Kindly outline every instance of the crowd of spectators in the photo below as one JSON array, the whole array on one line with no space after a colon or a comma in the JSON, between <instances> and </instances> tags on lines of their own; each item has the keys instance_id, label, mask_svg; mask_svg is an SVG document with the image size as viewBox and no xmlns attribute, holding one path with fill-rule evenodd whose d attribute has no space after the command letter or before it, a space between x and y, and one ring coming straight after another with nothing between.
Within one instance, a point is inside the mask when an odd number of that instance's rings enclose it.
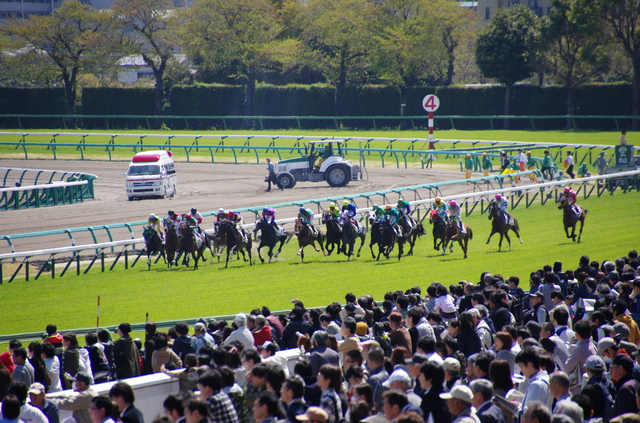
<instances>
[{"instance_id":1,"label":"crowd of spectators","mask_svg":"<svg viewBox=\"0 0 640 423\"><path fill-rule=\"evenodd\" d=\"M59 410L72 410L74 423L144 423L127 379L145 374L161 372L179 380L180 391L166 398L155 423L259 423L308 421L314 423L373 422L421 423L640 423L640 332L638 325L640 318L640 262L634 250L625 257L600 263L581 256L577 268L563 271L562 264L547 265L529 274L528 294L520 285L520 278L483 273L477 283L462 281L448 288L435 281L423 293L419 285L404 291L388 292L379 305L371 295L345 294L345 305L335 302L322 309L308 309L297 298L290 312L273 316L268 307L237 314L233 322L198 320L192 330L186 322L179 322L166 333L158 331L153 321L146 324L144 342L130 338L131 326L124 322L113 331L119 336L114 342L108 330L85 334L86 347L80 347L74 333L59 335L55 326L49 324L44 342L33 342L25 349L19 341L11 341L8 353L0 354L0 397L3 422L59 423ZM94 384L119 379L106 397L96 395Z\"/></svg>"}]
</instances>

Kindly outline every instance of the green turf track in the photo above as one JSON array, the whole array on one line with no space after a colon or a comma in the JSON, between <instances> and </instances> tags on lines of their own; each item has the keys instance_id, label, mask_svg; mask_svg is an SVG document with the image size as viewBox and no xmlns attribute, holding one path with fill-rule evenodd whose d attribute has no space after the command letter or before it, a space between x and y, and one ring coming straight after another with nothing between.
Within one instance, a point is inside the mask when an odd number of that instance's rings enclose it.
<instances>
[{"instance_id":1,"label":"green turf track","mask_svg":"<svg viewBox=\"0 0 640 423\"><path fill-rule=\"evenodd\" d=\"M196 271L183 268L169 272L159 263L150 272L142 262L133 269L99 273L99 269L92 269L88 275L51 279L45 276L36 281L17 281L0 285L0 309L4 310L0 333L17 333L41 330L49 323L56 322L60 329L95 326L97 296L101 294L102 302L101 324L114 325L123 321L143 322L147 313L155 321L235 313L266 305L275 310L289 308L291 298L298 298L310 306L324 306L333 301L343 301L345 293L350 291L358 295L370 293L380 300L385 292L420 285L424 289L435 280L449 285L462 279L477 282L482 271L519 276L526 290L529 273L557 260L563 261L565 268L575 268L581 255L586 254L594 260L614 259L640 247L636 225L640 193L622 194L613 194L578 201L589 210L582 243L577 245L564 237L560 212L551 202L544 206L535 205L528 209L521 206L512 212L520 222L524 244L513 241L513 251L497 252L497 238L488 246L484 245L491 227L486 215L476 214L464 220L473 228L474 238L470 245L469 258L464 260L458 246L453 253L442 257L432 247L431 227L427 224L428 235L418 241L414 257L405 257L398 263L396 259L373 261L366 244L361 258L346 263L344 256L325 257L306 248L306 264L301 264L293 244L286 245L281 256L273 264L260 264L254 256L254 266L234 261L227 270L209 260Z\"/></svg>"},{"instance_id":2,"label":"green turf track","mask_svg":"<svg viewBox=\"0 0 640 423\"><path fill-rule=\"evenodd\" d=\"M489 140L581 144L592 144L613 145L617 143L618 132L534 131L462 131L436 131L435 138L443 140ZM145 131L127 130L125 131L104 131L105 134L145 134L178 135L194 134L203 135L256 135L260 134L275 135L302 135L324 137L376 137L399 138L428 138L428 131L329 131L325 130L311 131L286 130L262 131ZM0 156L8 158L25 158L21 148L16 150L14 146L3 146L1 142L18 142L23 132L34 134L40 131L16 131L16 135L0 135ZM57 147L56 151L58 159L80 159L81 155L77 147ZM83 157L90 160L107 160L108 156L104 148L86 148ZM41 147L28 146L29 158L53 158L52 150ZM212 161L208 149L190 150L190 161ZM113 160L129 161L133 150L129 148L118 148L111 152ZM215 162L232 162L234 155L229 149L215 152ZM256 163L256 157L253 151L238 152L238 163ZM86 137L86 144L107 144L111 136ZM79 143L82 137L78 136L58 136L55 143ZM50 143L52 136L31 135L26 138L28 142ZM135 145L139 141L139 137L117 137L115 143ZM378 167L380 160L378 155L366 155L367 165ZM268 146L271 139L251 139L250 146ZM629 144L640 145L640 133L628 133ZM174 148L176 161L186 161L186 155L183 149ZM225 145L243 145L247 139L225 139ZM375 141L370 144L370 148L388 148L388 141ZM144 144L164 144L166 139L144 138ZM418 155L408 155L408 163L418 167L420 160ZM294 145L294 140L277 140L275 145L281 147ZM459 159L438 157L440 163L457 164ZM181 140L173 139L171 144L193 144L193 139ZM277 156L274 152L260 151L260 162L267 156ZM354 160L359 159L356 151L347 153L346 158ZM450 148L453 144L443 141L438 144L438 148ZM408 148L408 143L395 143L394 148L401 149ZM298 155L285 150L282 154L282 159ZM200 145L208 144L218 144L219 140L212 141L200 140ZM426 145L418 143L413 147L418 150L427 149ZM351 148L357 148L359 143L353 141L347 145ZM75 132L56 130L42 130L39 132ZM386 166L395 166L395 163L388 162ZM88 132L77 130L78 135ZM542 156L541 152L533 156Z\"/></svg>"}]
</instances>

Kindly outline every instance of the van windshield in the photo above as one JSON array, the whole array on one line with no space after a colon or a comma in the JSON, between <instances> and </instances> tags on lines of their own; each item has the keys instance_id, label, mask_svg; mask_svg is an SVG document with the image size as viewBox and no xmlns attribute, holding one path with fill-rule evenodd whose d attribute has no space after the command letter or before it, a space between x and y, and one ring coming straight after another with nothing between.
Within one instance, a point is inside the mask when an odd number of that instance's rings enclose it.
<instances>
[{"instance_id":1,"label":"van windshield","mask_svg":"<svg viewBox=\"0 0 640 423\"><path fill-rule=\"evenodd\" d=\"M157 165L143 165L139 166L137 165L135 166L130 166L128 173L129 176L138 175L156 175L160 174L160 167Z\"/></svg>"}]
</instances>

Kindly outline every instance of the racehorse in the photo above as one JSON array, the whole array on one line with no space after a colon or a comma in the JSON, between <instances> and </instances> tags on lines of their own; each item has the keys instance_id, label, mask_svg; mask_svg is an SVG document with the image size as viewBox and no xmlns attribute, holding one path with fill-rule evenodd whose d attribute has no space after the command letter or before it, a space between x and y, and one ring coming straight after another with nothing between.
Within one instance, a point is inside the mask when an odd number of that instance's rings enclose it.
<instances>
[{"instance_id":1,"label":"racehorse","mask_svg":"<svg viewBox=\"0 0 640 423\"><path fill-rule=\"evenodd\" d=\"M404 215L398 223L400 226L403 232L405 240L409 242L410 248L406 255L413 255L413 249L416 241L418 237L425 234L425 231L422 223L411 217L406 215ZM414 226L409 224L409 219L414 222Z\"/></svg>"},{"instance_id":2,"label":"racehorse","mask_svg":"<svg viewBox=\"0 0 640 423\"><path fill-rule=\"evenodd\" d=\"M324 248L324 237L321 231L316 228L317 236L315 239L313 236L313 232L310 226L303 222L298 218L295 222L295 227L294 231L296 236L298 237L299 249L298 254L301 255L301 263L304 263L304 247L310 245L314 248L316 252L320 251L315 245L316 240L317 241L325 257L327 255Z\"/></svg>"},{"instance_id":3,"label":"racehorse","mask_svg":"<svg viewBox=\"0 0 640 423\"><path fill-rule=\"evenodd\" d=\"M234 221L226 220L221 222L219 227L220 231L219 240L223 241L227 249L225 268L228 267L229 256L232 251L242 253L244 262L249 261L251 267L252 265L252 259L251 254L252 240L250 236L246 236L246 242L244 242L242 233L236 229L236 225ZM246 257L245 251L248 255L248 261Z\"/></svg>"},{"instance_id":4,"label":"racehorse","mask_svg":"<svg viewBox=\"0 0 640 423\"><path fill-rule=\"evenodd\" d=\"M171 219L166 218L164 222L166 227L165 232L165 244L166 258L169 269L175 264L177 267L177 262L176 253L179 252L180 245L180 241L175 227Z\"/></svg>"},{"instance_id":5,"label":"racehorse","mask_svg":"<svg viewBox=\"0 0 640 423\"><path fill-rule=\"evenodd\" d=\"M360 238L361 244L357 252L357 257L360 257L360 253L365 241L366 233L362 227L362 230L358 230L355 224L349 220L344 223L342 233L342 247L341 252L347 256L349 262L351 257L354 253L354 247L357 239Z\"/></svg>"},{"instance_id":6,"label":"racehorse","mask_svg":"<svg viewBox=\"0 0 640 423\"><path fill-rule=\"evenodd\" d=\"M328 257L337 247L337 254L339 254L341 250L342 232L342 228L338 220L333 218L327 210L322 215L321 221L326 227L325 244Z\"/></svg>"},{"instance_id":7,"label":"racehorse","mask_svg":"<svg viewBox=\"0 0 640 423\"><path fill-rule=\"evenodd\" d=\"M143 230L143 236L145 240L145 247L147 255L147 261L149 271L151 266L151 255L158 253L162 256L166 263L166 258L164 250L165 246L163 245L158 233L149 226L145 226Z\"/></svg>"},{"instance_id":8,"label":"racehorse","mask_svg":"<svg viewBox=\"0 0 640 423\"><path fill-rule=\"evenodd\" d=\"M378 260L381 252L388 260L390 257L390 255L396 243L398 244L398 262L400 259L404 252L403 249L405 240L402 236L398 236L398 235L393 225L383 224L381 234L382 240L380 244L379 253L376 260Z\"/></svg>"},{"instance_id":9,"label":"racehorse","mask_svg":"<svg viewBox=\"0 0 640 423\"><path fill-rule=\"evenodd\" d=\"M489 214L488 219L492 221L492 230L486 243L488 245L492 236L497 233L500 233L499 250L500 252L503 239L505 237L509 244L509 250L511 250L511 242L508 233L510 229L516 234L521 244L523 243L519 233L520 229L516 218L512 217L513 225L509 224L505 221L505 215L500 210L495 201L492 201L489 207Z\"/></svg>"},{"instance_id":10,"label":"racehorse","mask_svg":"<svg viewBox=\"0 0 640 423\"><path fill-rule=\"evenodd\" d=\"M577 236L577 242L580 243L581 235L583 230L584 224L588 210L583 208L579 205L575 205L580 214L576 214L568 202L565 195L560 196L558 209L563 209L563 221L565 233L567 238L571 238L575 243L576 239L576 227L578 222L580 222L580 230ZM569 235L569 228L573 229L571 235Z\"/></svg>"},{"instance_id":11,"label":"racehorse","mask_svg":"<svg viewBox=\"0 0 640 423\"><path fill-rule=\"evenodd\" d=\"M440 248L444 245L445 241L445 232L447 221L438 214L436 210L431 210L429 222L434 226L433 228L434 248L436 251L440 251Z\"/></svg>"},{"instance_id":12,"label":"racehorse","mask_svg":"<svg viewBox=\"0 0 640 423\"><path fill-rule=\"evenodd\" d=\"M189 256L191 255L194 260L194 270L197 270L198 266L198 260L206 261L206 259L203 255L205 249L207 248L208 242L205 234L204 236L197 234L194 228L189 227L186 223L182 223L179 228L179 233L180 249L181 253L184 253L182 264L188 267L189 265Z\"/></svg>"},{"instance_id":13,"label":"racehorse","mask_svg":"<svg viewBox=\"0 0 640 423\"><path fill-rule=\"evenodd\" d=\"M459 226L457 222L451 219L450 218L445 229L445 241L442 247L442 255L444 255L446 249L449 242L451 242L450 248L450 252L453 253L453 249L454 241L458 241L464 253L464 258L467 259L468 242L473 239L472 229L465 223L462 224L466 232L464 235L461 235Z\"/></svg>"},{"instance_id":14,"label":"racehorse","mask_svg":"<svg viewBox=\"0 0 640 423\"><path fill-rule=\"evenodd\" d=\"M265 246L269 248L268 255L270 264L273 254L273 250L279 241L280 244L275 256L277 258L282 249L284 242L286 241L287 235L286 230L283 235L278 235L275 228L271 225L267 224L262 218L255 223L254 232L261 231L260 242L257 251L261 262L264 263L264 260L261 256L260 252L261 248Z\"/></svg>"},{"instance_id":15,"label":"racehorse","mask_svg":"<svg viewBox=\"0 0 640 423\"><path fill-rule=\"evenodd\" d=\"M382 225L379 216L373 211L369 211L369 223L371 227L370 244L370 248L373 260L377 258L373 250L373 246L377 244L381 253L382 249ZM378 260L379 258L380 252L378 255Z\"/></svg>"}]
</instances>

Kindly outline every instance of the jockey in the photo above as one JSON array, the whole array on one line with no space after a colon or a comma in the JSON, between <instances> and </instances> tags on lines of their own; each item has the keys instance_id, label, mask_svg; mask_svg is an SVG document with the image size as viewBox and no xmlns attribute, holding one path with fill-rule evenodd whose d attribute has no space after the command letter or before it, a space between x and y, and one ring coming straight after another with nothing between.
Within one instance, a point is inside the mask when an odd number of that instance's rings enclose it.
<instances>
[{"instance_id":1,"label":"jockey","mask_svg":"<svg viewBox=\"0 0 640 423\"><path fill-rule=\"evenodd\" d=\"M220 223L223 220L228 219L227 214L223 208L220 208L217 213L216 216L216 223Z\"/></svg>"},{"instance_id":2,"label":"jockey","mask_svg":"<svg viewBox=\"0 0 640 423\"><path fill-rule=\"evenodd\" d=\"M448 220L447 211L447 204L443 201L442 201L440 197L436 197L433 204L432 205L432 210L436 210L437 214L446 221Z\"/></svg>"},{"instance_id":3,"label":"jockey","mask_svg":"<svg viewBox=\"0 0 640 423\"><path fill-rule=\"evenodd\" d=\"M172 223L174 228L177 229L179 226L182 220L182 216L178 214L176 214L173 210L169 210L168 213L168 217L171 222Z\"/></svg>"},{"instance_id":4,"label":"jockey","mask_svg":"<svg viewBox=\"0 0 640 423\"><path fill-rule=\"evenodd\" d=\"M383 219L386 211L379 206L380 205L374 204L372 208L372 210L379 219Z\"/></svg>"},{"instance_id":5,"label":"jockey","mask_svg":"<svg viewBox=\"0 0 640 423\"><path fill-rule=\"evenodd\" d=\"M314 218L314 214L312 210L307 208L301 207L299 210L298 218L305 224L311 227L313 236L314 238L317 237L317 231L313 223Z\"/></svg>"},{"instance_id":6,"label":"jockey","mask_svg":"<svg viewBox=\"0 0 640 423\"><path fill-rule=\"evenodd\" d=\"M161 230L161 224L160 220L156 215L152 213L149 217L148 222L148 226L157 233L157 234L162 242L163 243L164 243L164 239L163 234Z\"/></svg>"},{"instance_id":7,"label":"jockey","mask_svg":"<svg viewBox=\"0 0 640 423\"><path fill-rule=\"evenodd\" d=\"M341 214L340 210L338 208L335 203L331 202L329 206L328 211L332 219L336 220L340 218Z\"/></svg>"},{"instance_id":8,"label":"jockey","mask_svg":"<svg viewBox=\"0 0 640 423\"><path fill-rule=\"evenodd\" d=\"M228 219L234 222L235 222L236 227L240 226L245 224L244 223L243 218L239 212L237 213L233 211L229 211L228 214Z\"/></svg>"},{"instance_id":9,"label":"jockey","mask_svg":"<svg viewBox=\"0 0 640 423\"><path fill-rule=\"evenodd\" d=\"M567 202L571 207L571 209L575 214L579 214L579 209L578 209L576 204L577 200L577 193L570 188L568 186L564 188L564 194L563 194Z\"/></svg>"},{"instance_id":10,"label":"jockey","mask_svg":"<svg viewBox=\"0 0 640 423\"><path fill-rule=\"evenodd\" d=\"M461 208L460 207L455 200L451 200L448 205L448 208L450 216L453 221L457 222L460 230L461 235L467 233L464 229L464 227L460 216L461 212Z\"/></svg>"},{"instance_id":11,"label":"jockey","mask_svg":"<svg viewBox=\"0 0 640 423\"><path fill-rule=\"evenodd\" d=\"M500 211L504 214L505 218L505 222L510 225L514 224L513 223L512 219L508 212L508 201L507 197L500 194L496 194L495 199L495 201Z\"/></svg>"},{"instance_id":12,"label":"jockey","mask_svg":"<svg viewBox=\"0 0 640 423\"><path fill-rule=\"evenodd\" d=\"M190 213L196 220L198 225L202 224L203 218L202 214L198 212L196 208L192 208L190 211Z\"/></svg>"},{"instance_id":13,"label":"jockey","mask_svg":"<svg viewBox=\"0 0 640 423\"><path fill-rule=\"evenodd\" d=\"M384 221L390 226L394 228L398 237L402 237L402 230L396 225L399 220L400 216L398 210L388 203L385 207L384 217Z\"/></svg>"},{"instance_id":14,"label":"jockey","mask_svg":"<svg viewBox=\"0 0 640 423\"><path fill-rule=\"evenodd\" d=\"M362 231L359 222L355 218L357 215L357 208L355 204L346 200L343 201L342 213L343 219L351 221L355 225L358 232Z\"/></svg>"},{"instance_id":15,"label":"jockey","mask_svg":"<svg viewBox=\"0 0 640 423\"><path fill-rule=\"evenodd\" d=\"M274 208L268 207L264 207L262 213L262 220L268 225L272 226L278 236L282 236L283 232L280 228L275 221L276 211Z\"/></svg>"},{"instance_id":16,"label":"jockey","mask_svg":"<svg viewBox=\"0 0 640 423\"><path fill-rule=\"evenodd\" d=\"M403 199L398 199L397 207L399 214L401 220L405 215L406 217L405 219L410 229L413 229L415 226L415 222L409 217L412 212L410 203Z\"/></svg>"}]
</instances>

